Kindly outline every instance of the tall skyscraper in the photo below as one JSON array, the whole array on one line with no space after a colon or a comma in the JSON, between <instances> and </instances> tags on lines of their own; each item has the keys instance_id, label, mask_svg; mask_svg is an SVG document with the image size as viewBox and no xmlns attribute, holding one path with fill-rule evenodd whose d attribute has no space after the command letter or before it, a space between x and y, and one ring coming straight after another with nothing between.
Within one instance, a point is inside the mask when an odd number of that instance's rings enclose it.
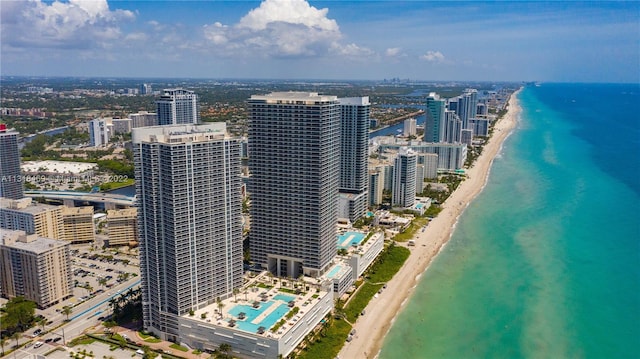
<instances>
[{"instance_id":1,"label":"tall skyscraper","mask_svg":"<svg viewBox=\"0 0 640 359\"><path fill-rule=\"evenodd\" d=\"M93 147L100 147L104 146L109 143L109 141L112 135L110 127L107 119L100 118L91 120L88 125L89 129L90 141L90 145Z\"/></svg>"},{"instance_id":2,"label":"tall skyscraper","mask_svg":"<svg viewBox=\"0 0 640 359\"><path fill-rule=\"evenodd\" d=\"M341 122L340 180L339 190L341 194L339 199L341 208L350 208L348 218L353 222L366 213L367 204L368 156L369 125L370 103L368 97L354 97L352 98L340 98Z\"/></svg>"},{"instance_id":3,"label":"tall skyscraper","mask_svg":"<svg viewBox=\"0 0 640 359\"><path fill-rule=\"evenodd\" d=\"M18 147L18 132L7 130L5 123L0 125L0 197L15 199L20 199L24 197L23 183L21 175L20 158L20 153Z\"/></svg>"},{"instance_id":4,"label":"tall skyscraper","mask_svg":"<svg viewBox=\"0 0 640 359\"><path fill-rule=\"evenodd\" d=\"M194 92L178 88L179 89L165 89L163 94L160 99L156 100L157 118L159 125L192 124L198 124L200 121L198 102L198 97Z\"/></svg>"},{"instance_id":5,"label":"tall skyscraper","mask_svg":"<svg viewBox=\"0 0 640 359\"><path fill-rule=\"evenodd\" d=\"M440 98L438 94L434 93L430 93L429 97L427 98L426 105L427 108L426 113L424 140L426 142L436 143L443 141L444 136L445 108L445 100Z\"/></svg>"},{"instance_id":6,"label":"tall skyscraper","mask_svg":"<svg viewBox=\"0 0 640 359\"><path fill-rule=\"evenodd\" d=\"M250 254L254 262L280 276L297 277L303 273L315 277L326 271L336 253L336 230L338 191L340 182L340 127L341 109L338 97L299 92L278 92L265 95L253 95L249 100L249 124L248 135L250 179L249 188L252 202L251 211Z\"/></svg>"},{"instance_id":7,"label":"tall skyscraper","mask_svg":"<svg viewBox=\"0 0 640 359\"><path fill-rule=\"evenodd\" d=\"M144 329L155 333L165 340L177 340L179 336L178 317L187 313L215 302L218 297L225 298L242 285L242 241L240 155L239 140L228 137L224 122L208 125L180 125L134 128L132 138L134 154L140 247Z\"/></svg>"},{"instance_id":8,"label":"tall skyscraper","mask_svg":"<svg viewBox=\"0 0 640 359\"><path fill-rule=\"evenodd\" d=\"M458 116L462 122L463 129L469 129L469 120L476 117L477 111L477 90L473 89L465 89L462 95L448 100L448 106L449 110L454 111Z\"/></svg>"},{"instance_id":9,"label":"tall skyscraper","mask_svg":"<svg viewBox=\"0 0 640 359\"><path fill-rule=\"evenodd\" d=\"M454 111L446 110L445 111L444 134L441 142L452 143L459 143L461 139L462 122L458 116Z\"/></svg>"},{"instance_id":10,"label":"tall skyscraper","mask_svg":"<svg viewBox=\"0 0 640 359\"><path fill-rule=\"evenodd\" d=\"M415 205L416 189L417 153L412 150L402 146L399 150L394 163L394 177L392 193L392 206L409 207Z\"/></svg>"}]
</instances>

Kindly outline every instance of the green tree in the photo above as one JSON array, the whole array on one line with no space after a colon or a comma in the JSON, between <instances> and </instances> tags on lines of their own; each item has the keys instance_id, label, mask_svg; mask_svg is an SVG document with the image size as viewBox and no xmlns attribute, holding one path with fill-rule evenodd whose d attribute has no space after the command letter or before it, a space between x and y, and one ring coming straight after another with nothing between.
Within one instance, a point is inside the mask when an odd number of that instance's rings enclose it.
<instances>
[{"instance_id":1,"label":"green tree","mask_svg":"<svg viewBox=\"0 0 640 359\"><path fill-rule=\"evenodd\" d=\"M73 312L72 308L68 306L64 306L62 310L62 313L66 315L66 320L69 321L69 315Z\"/></svg>"},{"instance_id":2,"label":"green tree","mask_svg":"<svg viewBox=\"0 0 640 359\"><path fill-rule=\"evenodd\" d=\"M221 319L223 318L223 314L222 310L224 306L224 304L220 297L218 297L217 296L216 301L218 307L218 311Z\"/></svg>"},{"instance_id":3,"label":"green tree","mask_svg":"<svg viewBox=\"0 0 640 359\"><path fill-rule=\"evenodd\" d=\"M105 287L107 284L108 280L106 278L102 277L98 279L98 283L101 287Z\"/></svg>"},{"instance_id":4,"label":"green tree","mask_svg":"<svg viewBox=\"0 0 640 359\"><path fill-rule=\"evenodd\" d=\"M36 305L34 302L27 300L22 296L18 296L9 300L5 305L4 309L4 313L0 319L1 329L11 333L15 331L19 331L21 332L29 328L33 322Z\"/></svg>"}]
</instances>

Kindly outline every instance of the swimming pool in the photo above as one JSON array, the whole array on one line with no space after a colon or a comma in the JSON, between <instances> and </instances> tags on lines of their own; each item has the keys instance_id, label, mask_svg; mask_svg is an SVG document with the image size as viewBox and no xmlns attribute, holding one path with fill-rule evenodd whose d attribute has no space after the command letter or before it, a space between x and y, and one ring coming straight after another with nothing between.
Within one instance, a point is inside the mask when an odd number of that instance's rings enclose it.
<instances>
[{"instance_id":1,"label":"swimming pool","mask_svg":"<svg viewBox=\"0 0 640 359\"><path fill-rule=\"evenodd\" d=\"M326 278L332 279L339 273L343 266L337 265L329 271L326 276L328 277Z\"/></svg>"},{"instance_id":2,"label":"swimming pool","mask_svg":"<svg viewBox=\"0 0 640 359\"><path fill-rule=\"evenodd\" d=\"M296 297L283 294L278 294L273 297L274 300L279 300L283 301L287 303L291 301L296 299Z\"/></svg>"},{"instance_id":3,"label":"swimming pool","mask_svg":"<svg viewBox=\"0 0 640 359\"><path fill-rule=\"evenodd\" d=\"M337 245L338 249L347 249L354 245L359 245L363 241L365 237L365 233L355 232L346 232L343 234L338 236Z\"/></svg>"},{"instance_id":4,"label":"swimming pool","mask_svg":"<svg viewBox=\"0 0 640 359\"><path fill-rule=\"evenodd\" d=\"M257 332L259 327L264 327L266 332L277 322L284 317L284 316L291 308L286 304L280 304L275 309L259 322L253 324L253 321L270 307L276 303L272 301L260 302L260 308L253 308L253 306L245 305L236 305L228 311L234 318L236 321L236 326L240 329L247 332ZM241 320L237 318L240 312L245 312L245 319Z\"/></svg>"}]
</instances>

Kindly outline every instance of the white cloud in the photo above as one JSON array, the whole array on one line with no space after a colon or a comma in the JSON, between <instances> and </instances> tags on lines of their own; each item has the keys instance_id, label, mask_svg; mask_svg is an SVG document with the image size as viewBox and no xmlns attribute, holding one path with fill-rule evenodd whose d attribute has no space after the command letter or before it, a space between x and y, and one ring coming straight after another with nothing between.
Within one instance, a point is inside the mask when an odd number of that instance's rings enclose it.
<instances>
[{"instance_id":1,"label":"white cloud","mask_svg":"<svg viewBox=\"0 0 640 359\"><path fill-rule=\"evenodd\" d=\"M441 63L445 61L445 58L443 54L439 51L429 51L425 54L420 56L420 59L423 60L434 63Z\"/></svg>"},{"instance_id":2,"label":"white cloud","mask_svg":"<svg viewBox=\"0 0 640 359\"><path fill-rule=\"evenodd\" d=\"M105 46L106 42L120 38L122 34L119 26L120 22L133 20L135 16L133 12L122 10L110 10L106 0L70 0L66 2L55 1L49 4L39 0L3 2L0 8L2 15L2 23L1 28L3 45L19 47L79 48L89 48L95 46Z\"/></svg>"},{"instance_id":3,"label":"white cloud","mask_svg":"<svg viewBox=\"0 0 640 359\"><path fill-rule=\"evenodd\" d=\"M224 25L218 22L203 27L205 38L215 46L214 50L223 55L239 55L269 57L317 57L330 54L351 57L371 55L372 51L354 44L341 44L342 35L336 21L328 17L328 8L318 9L312 6L305 0L264 0L259 7L253 9L240 19L238 23L233 25Z\"/></svg>"},{"instance_id":4,"label":"white cloud","mask_svg":"<svg viewBox=\"0 0 640 359\"><path fill-rule=\"evenodd\" d=\"M385 54L386 56L391 57L395 57L401 54L401 48L397 48L390 48L386 49Z\"/></svg>"}]
</instances>

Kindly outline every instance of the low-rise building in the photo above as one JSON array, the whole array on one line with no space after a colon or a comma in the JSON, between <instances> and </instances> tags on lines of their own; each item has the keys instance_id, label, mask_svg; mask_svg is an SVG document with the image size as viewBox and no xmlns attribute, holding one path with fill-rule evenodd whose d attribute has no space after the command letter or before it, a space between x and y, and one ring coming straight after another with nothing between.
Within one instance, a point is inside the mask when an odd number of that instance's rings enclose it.
<instances>
[{"instance_id":1,"label":"low-rise building","mask_svg":"<svg viewBox=\"0 0 640 359\"><path fill-rule=\"evenodd\" d=\"M71 242L71 244L91 243L95 241L95 228L93 219L94 211L93 206L73 207L62 206L62 214L64 233L64 239Z\"/></svg>"},{"instance_id":2,"label":"low-rise building","mask_svg":"<svg viewBox=\"0 0 640 359\"><path fill-rule=\"evenodd\" d=\"M114 210L107 210L108 237L109 235L108 246L136 246L139 240L138 235L137 208L126 208L128 209Z\"/></svg>"},{"instance_id":3,"label":"low-rise building","mask_svg":"<svg viewBox=\"0 0 640 359\"><path fill-rule=\"evenodd\" d=\"M267 285L260 287L248 285L236 296L194 311L192 316L188 314L178 317L180 341L192 348L210 352L217 349L222 344L229 344L232 349L232 356L244 358L275 358L288 356L333 308L333 296L331 292L313 288L305 289L299 294L292 294ZM259 276L266 278L266 274ZM266 283L271 283L267 278Z\"/></svg>"}]
</instances>

